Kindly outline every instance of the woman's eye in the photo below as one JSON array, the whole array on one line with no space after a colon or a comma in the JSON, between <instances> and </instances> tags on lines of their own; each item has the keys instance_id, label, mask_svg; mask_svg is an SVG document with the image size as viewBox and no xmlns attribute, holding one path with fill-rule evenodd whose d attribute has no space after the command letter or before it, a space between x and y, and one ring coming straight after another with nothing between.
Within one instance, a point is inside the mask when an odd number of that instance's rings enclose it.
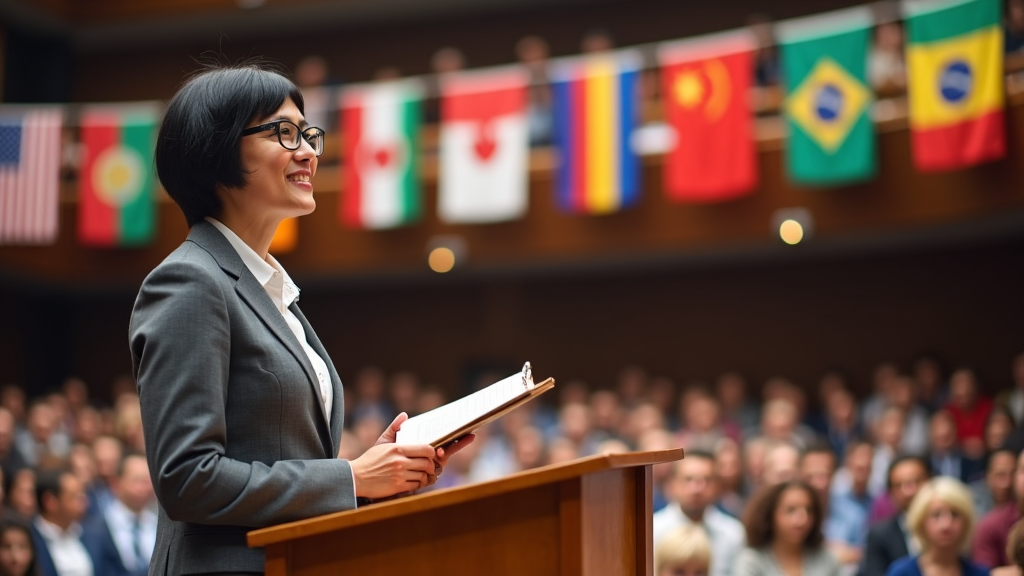
<instances>
[{"instance_id":1,"label":"woman's eye","mask_svg":"<svg viewBox=\"0 0 1024 576\"><path fill-rule=\"evenodd\" d=\"M292 132L292 131L291 127L284 125L280 125L279 127L279 131L282 136L291 136Z\"/></svg>"}]
</instances>

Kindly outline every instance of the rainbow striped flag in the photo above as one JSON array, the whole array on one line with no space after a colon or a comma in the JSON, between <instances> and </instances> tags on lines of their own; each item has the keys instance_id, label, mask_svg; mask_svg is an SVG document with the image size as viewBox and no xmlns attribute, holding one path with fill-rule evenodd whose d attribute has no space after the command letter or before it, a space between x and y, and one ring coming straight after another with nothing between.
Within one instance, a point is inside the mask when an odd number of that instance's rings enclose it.
<instances>
[{"instance_id":1,"label":"rainbow striped flag","mask_svg":"<svg viewBox=\"0 0 1024 576\"><path fill-rule=\"evenodd\" d=\"M642 55L636 51L618 51L552 61L551 75L554 98L555 141L560 157L556 178L558 202L565 210L576 213L610 213L635 204L640 194L640 163L630 144L631 136L639 120L638 82Z\"/></svg>"}]
</instances>

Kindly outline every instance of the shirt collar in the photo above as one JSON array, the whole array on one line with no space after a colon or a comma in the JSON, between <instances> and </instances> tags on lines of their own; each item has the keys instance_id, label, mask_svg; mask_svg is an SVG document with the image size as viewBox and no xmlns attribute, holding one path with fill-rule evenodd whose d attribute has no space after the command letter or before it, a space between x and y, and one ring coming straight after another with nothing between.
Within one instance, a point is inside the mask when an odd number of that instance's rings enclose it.
<instances>
[{"instance_id":1,"label":"shirt collar","mask_svg":"<svg viewBox=\"0 0 1024 576\"><path fill-rule=\"evenodd\" d=\"M44 519L41 515L37 515L34 522L35 526L42 536L48 541L53 541L70 538L79 539L82 531L80 524L76 522L70 524L67 530L63 530L58 526Z\"/></svg>"}]
</instances>

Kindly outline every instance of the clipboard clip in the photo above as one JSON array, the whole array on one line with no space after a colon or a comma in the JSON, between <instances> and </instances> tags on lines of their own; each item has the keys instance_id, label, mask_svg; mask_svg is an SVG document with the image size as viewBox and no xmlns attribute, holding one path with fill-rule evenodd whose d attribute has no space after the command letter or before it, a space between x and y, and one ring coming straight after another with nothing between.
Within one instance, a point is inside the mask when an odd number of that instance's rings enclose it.
<instances>
[{"instance_id":1,"label":"clipboard clip","mask_svg":"<svg viewBox=\"0 0 1024 576\"><path fill-rule=\"evenodd\" d=\"M527 361L523 366L521 374L524 387L529 390L532 390L535 386L532 375L532 368L530 362Z\"/></svg>"}]
</instances>

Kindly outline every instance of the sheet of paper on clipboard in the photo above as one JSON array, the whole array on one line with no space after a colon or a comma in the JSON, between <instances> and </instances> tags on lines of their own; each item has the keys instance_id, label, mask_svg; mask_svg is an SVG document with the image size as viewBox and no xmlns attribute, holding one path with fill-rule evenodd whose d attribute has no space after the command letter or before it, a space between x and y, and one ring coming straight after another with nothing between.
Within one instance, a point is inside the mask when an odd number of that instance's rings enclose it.
<instances>
[{"instance_id":1,"label":"sheet of paper on clipboard","mask_svg":"<svg viewBox=\"0 0 1024 576\"><path fill-rule=\"evenodd\" d=\"M514 374L478 391L425 413L411 418L402 424L396 439L396 444L428 444L436 448L472 432L554 387L554 381L551 377L538 384L534 384L531 366L528 361L520 373Z\"/></svg>"}]
</instances>

